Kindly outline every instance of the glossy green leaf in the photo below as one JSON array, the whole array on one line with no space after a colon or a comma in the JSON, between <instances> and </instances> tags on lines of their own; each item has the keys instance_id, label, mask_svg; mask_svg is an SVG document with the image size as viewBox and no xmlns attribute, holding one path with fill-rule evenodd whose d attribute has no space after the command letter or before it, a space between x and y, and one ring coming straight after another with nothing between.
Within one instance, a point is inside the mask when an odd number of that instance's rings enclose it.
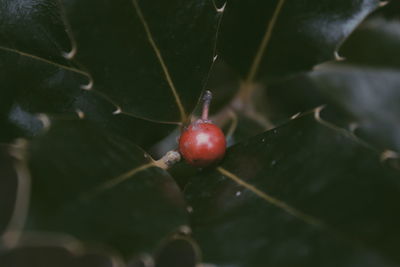
<instances>
[{"instance_id":1,"label":"glossy green leaf","mask_svg":"<svg viewBox=\"0 0 400 267\"><path fill-rule=\"evenodd\" d=\"M63 0L65 11L77 44L77 54L74 58L79 62L91 73L95 89L103 93L125 112L141 117L159 121L179 122L186 118L194 107L203 88L213 61L216 33L221 13L217 12L213 2L209 0L193 1L176 0L172 1L141 1L137 0L101 1L89 1Z\"/></svg>"},{"instance_id":2,"label":"glossy green leaf","mask_svg":"<svg viewBox=\"0 0 400 267\"><path fill-rule=\"evenodd\" d=\"M63 58L69 54L73 49L72 45L66 30L65 24L62 17L60 6L58 1L48 0L2 0L0 3L0 12L1 16L0 23L0 50L10 50L58 63L68 65L69 63Z\"/></svg>"},{"instance_id":3,"label":"glossy green leaf","mask_svg":"<svg viewBox=\"0 0 400 267\"><path fill-rule=\"evenodd\" d=\"M35 113L39 112L62 113L70 110L75 98L82 90L80 86L87 84L88 80L87 76L79 70L55 64L16 52L12 51L6 51L0 50L0 57L4 69L1 69L1 73L4 73L4 79L2 79L2 86L7 89L16 92L16 97L15 101L24 109L29 112Z\"/></svg>"},{"instance_id":4,"label":"glossy green leaf","mask_svg":"<svg viewBox=\"0 0 400 267\"><path fill-rule=\"evenodd\" d=\"M205 261L222 265L237 266L400 266L398 251L400 232L397 226L400 222L399 207L396 203L400 202L400 186L399 173L385 167L380 161L379 156L348 133L337 129L318 119L317 113L298 118L278 128L257 136L230 148L222 165L214 171L205 172L193 179L185 191L189 203L192 207L192 226L194 235L203 250Z\"/></svg>"},{"instance_id":5,"label":"glossy green leaf","mask_svg":"<svg viewBox=\"0 0 400 267\"><path fill-rule=\"evenodd\" d=\"M303 112L321 105L327 105L325 117L341 127L356 129L357 134L381 149L400 150L399 129L399 119L400 111L398 107L399 98L398 87L399 81L399 59L393 55L400 53L398 43L400 33L397 28L400 24L395 21L388 21L381 18L372 17L360 26L344 45L342 51L346 58L343 62L332 64L322 64L314 71L296 76L271 86L267 92L268 96L268 106L274 120L281 121L286 119L298 112Z\"/></svg>"},{"instance_id":6,"label":"glossy green leaf","mask_svg":"<svg viewBox=\"0 0 400 267\"><path fill-rule=\"evenodd\" d=\"M80 95L77 98L74 105L76 109L80 111L83 119L93 122L102 129L113 133L113 134L121 136L126 139L130 140L140 147L147 149L174 130L177 126L173 124L166 124L158 123L134 117L128 114L116 112L116 107L106 99L100 95L96 94L95 90L91 91L82 91Z\"/></svg>"},{"instance_id":7,"label":"glossy green leaf","mask_svg":"<svg viewBox=\"0 0 400 267\"><path fill-rule=\"evenodd\" d=\"M31 137L37 134L42 127L41 122L37 119L36 114L41 113L63 114L68 113L75 112L74 105L76 99L82 92L81 86L88 83L87 75L76 69L64 66L42 59L15 51L0 50L0 76L2 84L2 92L6 95L4 100L7 101L10 107L4 115L0 117L3 129L8 132L3 139L11 139L17 137Z\"/></svg>"},{"instance_id":8,"label":"glossy green leaf","mask_svg":"<svg viewBox=\"0 0 400 267\"><path fill-rule=\"evenodd\" d=\"M17 53L6 51L0 51L0 56L5 67L3 83L4 87L16 93L14 103L5 120L15 128L10 135L32 137L38 134L43 126L36 113L50 113L54 115L62 115L79 113L82 118L95 122L100 127L134 141L139 145L148 146L167 134L173 129L174 125L159 124L120 113L114 114L118 108L106 99L95 92L85 91L81 88L89 82L86 75L77 69L65 67Z\"/></svg>"},{"instance_id":9,"label":"glossy green leaf","mask_svg":"<svg viewBox=\"0 0 400 267\"><path fill-rule=\"evenodd\" d=\"M0 2L0 79L2 84L0 92L0 126L2 130L1 139L5 141L10 141L17 136L31 136L34 132L36 121L29 116L23 117L19 109L21 104L26 112L46 112L55 108L59 112L71 103L71 95L75 91L71 84L74 74L66 71L62 65L71 66L70 62L65 59L74 49L67 33L58 1L46 0L5 0Z\"/></svg>"},{"instance_id":10,"label":"glossy green leaf","mask_svg":"<svg viewBox=\"0 0 400 267\"><path fill-rule=\"evenodd\" d=\"M327 113L325 117L336 124L346 128L354 128L374 145L382 149L400 150L399 106L400 96L398 91L399 77L400 71L386 68L370 68L347 65L326 65L317 71L296 77L275 87L269 91L269 102L277 120L283 120L298 112L303 112L320 105L327 105Z\"/></svg>"},{"instance_id":11,"label":"glossy green leaf","mask_svg":"<svg viewBox=\"0 0 400 267\"><path fill-rule=\"evenodd\" d=\"M400 122L399 118L400 114L400 108L398 104L400 100L400 96L398 88L400 81L400 72L387 69L360 69L341 66L343 67L328 67L323 70L309 74L309 76L315 85L316 90L329 101L330 105L340 112L351 118L358 130L363 132L370 138L380 147L384 149L394 149L400 151Z\"/></svg>"},{"instance_id":12,"label":"glossy green leaf","mask_svg":"<svg viewBox=\"0 0 400 267\"><path fill-rule=\"evenodd\" d=\"M106 245L118 250L126 256L137 253L152 251L160 240L166 235L177 230L181 226L187 224L185 205L178 187L169 175L161 169L154 166L148 155L130 142L119 137L113 137L95 127L85 120L73 120L71 121L53 121L48 132L32 141L30 151L31 158L30 165L33 180L32 189L32 200L30 212L28 230L67 233L84 241Z\"/></svg>"},{"instance_id":13,"label":"glossy green leaf","mask_svg":"<svg viewBox=\"0 0 400 267\"><path fill-rule=\"evenodd\" d=\"M300 71L308 70L317 64L335 58L335 53L342 42L364 18L378 6L379 0L323 0L308 0L304 1L290 0L258 1L254 0L248 1L228 0L222 24L218 45L218 50L224 60L235 67L244 77L251 78L258 76L263 78L267 75L284 74Z\"/></svg>"}]
</instances>

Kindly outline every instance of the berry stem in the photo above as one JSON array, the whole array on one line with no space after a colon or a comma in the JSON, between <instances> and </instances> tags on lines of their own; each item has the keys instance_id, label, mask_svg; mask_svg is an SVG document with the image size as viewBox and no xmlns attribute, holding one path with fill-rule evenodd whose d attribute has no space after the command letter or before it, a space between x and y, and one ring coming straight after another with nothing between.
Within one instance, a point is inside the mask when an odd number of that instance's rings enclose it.
<instances>
[{"instance_id":1,"label":"berry stem","mask_svg":"<svg viewBox=\"0 0 400 267\"><path fill-rule=\"evenodd\" d=\"M212 98L212 93L208 90L206 90L203 97L203 102L202 119L203 121L207 121L208 120L209 108Z\"/></svg>"},{"instance_id":2,"label":"berry stem","mask_svg":"<svg viewBox=\"0 0 400 267\"><path fill-rule=\"evenodd\" d=\"M156 161L154 161L154 163L156 166L165 170L172 166L181 160L181 156L179 152L177 151L171 150L173 151L168 151L162 158Z\"/></svg>"}]
</instances>

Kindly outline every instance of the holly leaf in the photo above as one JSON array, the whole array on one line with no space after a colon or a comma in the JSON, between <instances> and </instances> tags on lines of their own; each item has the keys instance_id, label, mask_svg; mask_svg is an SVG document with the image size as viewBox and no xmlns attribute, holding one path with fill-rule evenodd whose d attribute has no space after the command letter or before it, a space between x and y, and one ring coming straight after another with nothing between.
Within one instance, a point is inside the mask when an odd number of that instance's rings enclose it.
<instances>
[{"instance_id":1,"label":"holly leaf","mask_svg":"<svg viewBox=\"0 0 400 267\"><path fill-rule=\"evenodd\" d=\"M393 55L400 51L396 43L400 37L400 32L396 30L399 23L395 21L386 21L381 18L372 17L359 27L344 45L342 50L347 59L339 63L328 63L320 65L317 69L311 72L295 76L271 86L267 92L268 96L268 106L274 120L283 121L298 112L303 112L321 105L327 105L325 118L342 127L354 130L356 134L382 150L390 149L399 151L400 147L399 132L399 119L400 111L397 104L399 100L398 88L399 78L399 62Z\"/></svg>"},{"instance_id":2,"label":"holly leaf","mask_svg":"<svg viewBox=\"0 0 400 267\"><path fill-rule=\"evenodd\" d=\"M254 0L248 1L228 0L218 42L218 50L224 60L236 68L246 80L251 81L255 78L277 75L283 75L295 72L309 70L315 65L322 62L335 59L335 55L340 45L355 28L367 15L378 7L379 1L375 0L352 1L320 0L294 1L286 0L265 1L261 2Z\"/></svg>"},{"instance_id":3,"label":"holly leaf","mask_svg":"<svg viewBox=\"0 0 400 267\"><path fill-rule=\"evenodd\" d=\"M82 90L80 86L85 85L88 81L87 76L82 72L76 69L56 64L17 52L0 50L0 56L4 69L1 71L4 75L2 82L6 90L14 91L16 93L15 102L28 112L35 113L41 112L56 113L64 113L70 110L74 102L75 98Z\"/></svg>"},{"instance_id":4,"label":"holly leaf","mask_svg":"<svg viewBox=\"0 0 400 267\"><path fill-rule=\"evenodd\" d=\"M74 49L67 32L61 13L59 2L50 0L3 0L0 4L0 13L2 14L0 22L0 50L10 51L24 54L28 56L50 61L54 63L69 65L66 59Z\"/></svg>"},{"instance_id":5,"label":"holly leaf","mask_svg":"<svg viewBox=\"0 0 400 267\"><path fill-rule=\"evenodd\" d=\"M88 1L64 0L65 13L70 24L71 30L77 45L77 53L74 59L84 66L92 75L94 88L105 95L125 112L138 117L159 121L179 123L186 120L188 114L193 109L204 86L214 57L214 48L217 28L221 14L215 7L213 1L208 0L196 1L142 1L137 0L105 1L99 2L94 0ZM89 17L86 10L90 10Z\"/></svg>"},{"instance_id":6,"label":"holly leaf","mask_svg":"<svg viewBox=\"0 0 400 267\"><path fill-rule=\"evenodd\" d=\"M75 112L74 105L76 99L82 92L81 86L88 83L87 75L77 69L65 66L17 51L8 51L0 49L1 66L0 71L0 77L2 81L2 91L6 96L4 100L8 102L9 107L2 117L3 130L7 133L5 139L12 139L18 137L31 137L37 134L41 130L43 126L36 116L37 113L43 113L62 114Z\"/></svg>"},{"instance_id":7,"label":"holly leaf","mask_svg":"<svg viewBox=\"0 0 400 267\"><path fill-rule=\"evenodd\" d=\"M77 110L82 119L88 120L95 123L99 127L116 135L120 136L133 142L137 145L145 149L149 149L153 145L162 138L166 136L176 128L176 125L159 123L134 117L124 113L118 112L115 105L111 103L105 98L93 91L89 91L83 90L74 103L75 110Z\"/></svg>"},{"instance_id":8,"label":"holly leaf","mask_svg":"<svg viewBox=\"0 0 400 267\"><path fill-rule=\"evenodd\" d=\"M400 222L398 203L400 194L400 183L397 172L387 168L380 162L379 155L350 134L333 126L319 118L320 113L316 112L293 120L282 126L254 137L230 148L221 166L214 170L203 173L192 179L185 191L187 199L192 208L192 227L195 237L203 251L205 261L221 265L240 266L395 266L400 264L397 250L400 233L397 226Z\"/></svg>"},{"instance_id":9,"label":"holly leaf","mask_svg":"<svg viewBox=\"0 0 400 267\"><path fill-rule=\"evenodd\" d=\"M172 130L174 125L161 124L137 118L121 113L116 113L117 107L95 91L91 92L81 88L89 82L86 74L77 69L66 67L14 52L0 51L0 56L5 67L3 83L8 90L15 93L15 102L7 115L5 120L15 128L14 132L10 135L29 137L36 136L43 127L43 123L37 118L37 113L48 113L59 116L64 116L68 114L77 114L84 119L94 122L100 127L129 139L145 147L153 143ZM135 129L143 129L139 132Z\"/></svg>"},{"instance_id":10,"label":"holly leaf","mask_svg":"<svg viewBox=\"0 0 400 267\"><path fill-rule=\"evenodd\" d=\"M31 159L29 163L33 179L32 190L32 200L27 230L66 233L86 242L99 243L118 250L126 257L135 253L152 252L156 245L168 234L187 224L185 205L178 187L168 173L157 167L146 153L130 142L119 137L114 137L83 120L67 120L65 121L53 121L49 130L43 135L32 140L30 148Z\"/></svg>"},{"instance_id":11,"label":"holly leaf","mask_svg":"<svg viewBox=\"0 0 400 267\"><path fill-rule=\"evenodd\" d=\"M400 96L397 89L400 81L399 76L400 72L387 69L360 69L342 66L338 68L333 66L308 75L315 85L318 92L326 98L333 108L346 115L349 121L353 122L358 131L361 131L378 146L383 149L394 149L400 151L400 139L398 138L400 133L399 120L400 110L397 104L400 100ZM343 121L343 117L338 117L339 122Z\"/></svg>"}]
</instances>

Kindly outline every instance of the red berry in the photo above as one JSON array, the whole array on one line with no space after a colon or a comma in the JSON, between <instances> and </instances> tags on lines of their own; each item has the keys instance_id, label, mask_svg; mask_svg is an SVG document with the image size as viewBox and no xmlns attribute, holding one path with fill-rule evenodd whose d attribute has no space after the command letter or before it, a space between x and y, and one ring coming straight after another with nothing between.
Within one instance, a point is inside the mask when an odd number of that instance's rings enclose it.
<instances>
[{"instance_id":1,"label":"red berry","mask_svg":"<svg viewBox=\"0 0 400 267\"><path fill-rule=\"evenodd\" d=\"M216 163L223 158L226 148L225 136L219 127L208 121L200 120L189 125L183 132L179 140L179 150L185 160L190 164L197 167L204 167Z\"/></svg>"}]
</instances>

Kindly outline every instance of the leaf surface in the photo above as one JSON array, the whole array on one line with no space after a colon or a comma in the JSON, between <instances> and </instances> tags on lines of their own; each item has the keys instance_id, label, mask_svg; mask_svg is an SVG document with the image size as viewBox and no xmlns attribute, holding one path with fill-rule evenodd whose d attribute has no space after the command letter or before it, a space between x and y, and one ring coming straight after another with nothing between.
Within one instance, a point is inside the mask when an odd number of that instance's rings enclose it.
<instances>
[{"instance_id":1,"label":"leaf surface","mask_svg":"<svg viewBox=\"0 0 400 267\"><path fill-rule=\"evenodd\" d=\"M310 114L291 121L278 128L257 136L230 148L222 165L214 171L204 172L193 179L185 191L189 204L193 207L192 218L194 235L203 250L205 261L223 265L244 266L399 266L400 262L397 251L400 233L397 226L400 221L398 202L400 194L400 180L397 172L386 168L380 163L378 155L349 134L315 118Z\"/></svg>"},{"instance_id":2,"label":"leaf surface","mask_svg":"<svg viewBox=\"0 0 400 267\"><path fill-rule=\"evenodd\" d=\"M340 54L344 56L347 62L354 64L360 65L400 69L400 58L397 56L400 51L400 20L389 20L379 17L372 17L359 26L357 29L341 47Z\"/></svg>"},{"instance_id":3,"label":"leaf surface","mask_svg":"<svg viewBox=\"0 0 400 267\"><path fill-rule=\"evenodd\" d=\"M67 32L62 16L60 6L58 1L46 0L3 0L0 4L0 12L1 16L0 23L0 50L7 50L16 51L56 63L69 65L65 58L70 52L73 52L73 46Z\"/></svg>"},{"instance_id":4,"label":"leaf surface","mask_svg":"<svg viewBox=\"0 0 400 267\"><path fill-rule=\"evenodd\" d=\"M304 1L288 0L261 1L252 0L248 1L228 0L221 28L221 32L218 42L218 51L224 60L236 68L246 79L250 79L309 70L315 65L325 61L334 59L339 46L362 20L371 12L377 8L379 1L375 0L340 0L308 0Z\"/></svg>"},{"instance_id":5,"label":"leaf surface","mask_svg":"<svg viewBox=\"0 0 400 267\"><path fill-rule=\"evenodd\" d=\"M194 107L206 81L210 67L213 61L215 41L220 15L215 8L211 0L191 1L176 0L172 1L145 1L133 0L105 1L99 2L94 0L90 1L64 0L65 12L71 27L73 36L77 43L77 54L75 58L80 63L91 73L95 89L103 93L125 112L140 117L158 121L173 122L177 123L186 120L187 116ZM86 10L90 10L89 16Z\"/></svg>"},{"instance_id":6,"label":"leaf surface","mask_svg":"<svg viewBox=\"0 0 400 267\"><path fill-rule=\"evenodd\" d=\"M103 244L118 250L126 256L142 252L151 252L164 236L175 231L181 226L187 224L185 205L178 187L169 175L161 169L154 166L148 155L130 142L118 137L113 137L95 127L86 121L80 120L53 121L49 131L32 141L30 166L33 179L32 204L30 213L28 230L67 233L83 241Z\"/></svg>"}]
</instances>

